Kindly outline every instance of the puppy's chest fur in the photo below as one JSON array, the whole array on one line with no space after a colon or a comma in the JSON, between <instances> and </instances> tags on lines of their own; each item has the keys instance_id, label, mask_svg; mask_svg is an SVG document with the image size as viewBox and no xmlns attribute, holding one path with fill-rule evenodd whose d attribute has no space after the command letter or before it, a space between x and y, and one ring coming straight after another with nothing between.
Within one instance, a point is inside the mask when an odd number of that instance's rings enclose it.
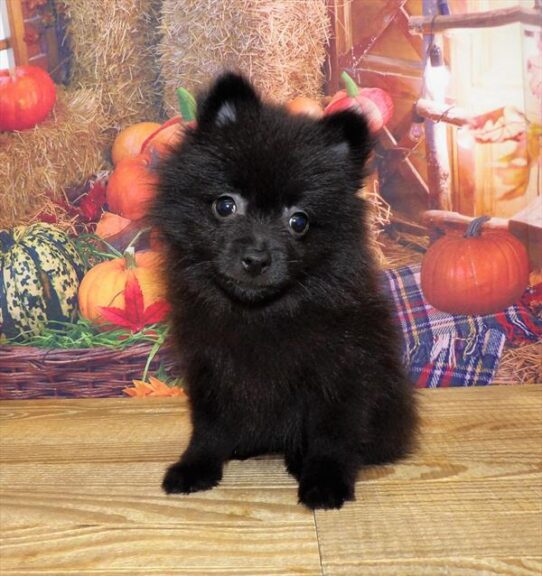
<instances>
[{"instance_id":1,"label":"puppy's chest fur","mask_svg":"<svg viewBox=\"0 0 542 576\"><path fill-rule=\"evenodd\" d=\"M256 453L257 445L267 451L284 450L285 444L298 441L304 418L315 396L324 397L326 383L320 374L339 369L341 362L340 354L330 354L327 331L312 326L301 318L243 322L233 316L230 321L211 331L205 323L199 323L197 328L187 331L183 339L186 353L190 354L190 366L195 372L189 380L189 392L198 406L220 406L220 417L234 424L237 433L249 452L251 445ZM338 393L335 384L329 395Z\"/></svg>"},{"instance_id":2,"label":"puppy's chest fur","mask_svg":"<svg viewBox=\"0 0 542 576\"><path fill-rule=\"evenodd\" d=\"M304 350L304 341L308 337L307 330L299 330L296 322L289 322L257 320L247 322L235 317L209 331L212 321L199 323L197 328L186 330L183 340L187 352L191 354L195 363L205 369L212 370L211 378L217 393L222 390L231 397L238 395L240 400L250 401L255 405L262 401L273 402L272 398L286 394L294 396L301 383L307 376L310 365L310 359ZM313 341L312 346L313 350L319 346Z\"/></svg>"}]
</instances>

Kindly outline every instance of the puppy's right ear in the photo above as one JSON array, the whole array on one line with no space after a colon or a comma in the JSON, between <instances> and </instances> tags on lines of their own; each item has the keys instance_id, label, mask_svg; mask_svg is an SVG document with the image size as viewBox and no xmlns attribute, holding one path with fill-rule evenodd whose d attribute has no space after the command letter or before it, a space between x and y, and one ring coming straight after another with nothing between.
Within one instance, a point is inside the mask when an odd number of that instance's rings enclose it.
<instances>
[{"instance_id":1,"label":"puppy's right ear","mask_svg":"<svg viewBox=\"0 0 542 576\"><path fill-rule=\"evenodd\" d=\"M199 107L198 124L201 126L224 126L237 122L241 110L245 110L249 108L259 108L261 104L259 97L250 83L246 78L241 75L233 73L226 73L218 78L212 86L203 101Z\"/></svg>"}]
</instances>

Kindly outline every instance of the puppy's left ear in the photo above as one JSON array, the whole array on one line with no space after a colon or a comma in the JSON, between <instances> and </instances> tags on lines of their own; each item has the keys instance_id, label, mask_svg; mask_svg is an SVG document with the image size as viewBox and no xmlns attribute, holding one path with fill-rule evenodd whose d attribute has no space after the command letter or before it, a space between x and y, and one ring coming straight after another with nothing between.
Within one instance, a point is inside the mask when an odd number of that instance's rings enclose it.
<instances>
[{"instance_id":1,"label":"puppy's left ear","mask_svg":"<svg viewBox=\"0 0 542 576\"><path fill-rule=\"evenodd\" d=\"M224 126L236 122L241 111L251 108L256 109L261 106L260 99L249 81L241 75L233 73L226 73L218 78L211 88L199 107L200 113L198 117L198 124L201 126Z\"/></svg>"},{"instance_id":2,"label":"puppy's left ear","mask_svg":"<svg viewBox=\"0 0 542 576\"><path fill-rule=\"evenodd\" d=\"M374 146L374 140L369 130L368 124L365 118L360 114L353 111L345 110L325 117L320 121L324 129L325 137L332 152L343 158L349 158L359 170L364 166Z\"/></svg>"}]
</instances>

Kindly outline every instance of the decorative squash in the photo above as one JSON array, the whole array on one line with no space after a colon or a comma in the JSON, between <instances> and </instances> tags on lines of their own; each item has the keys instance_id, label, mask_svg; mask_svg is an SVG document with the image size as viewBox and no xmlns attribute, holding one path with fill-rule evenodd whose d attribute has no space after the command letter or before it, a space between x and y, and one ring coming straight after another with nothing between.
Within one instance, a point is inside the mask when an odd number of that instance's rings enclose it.
<instances>
[{"instance_id":1,"label":"decorative squash","mask_svg":"<svg viewBox=\"0 0 542 576\"><path fill-rule=\"evenodd\" d=\"M141 122L132 125L122 130L115 138L112 149L112 161L115 166L119 161L127 157L133 157L141 152L142 144L149 136L157 131L162 126L158 123L154 122Z\"/></svg>"},{"instance_id":2,"label":"decorative squash","mask_svg":"<svg viewBox=\"0 0 542 576\"><path fill-rule=\"evenodd\" d=\"M99 325L107 324L102 312L101 307L116 307L122 309L126 307L125 296L125 289L128 281L132 278L136 278L142 291L144 307L147 308L156 302L164 299L165 290L160 271L160 256L154 252L148 251L133 252L133 248L129 248L124 252L124 257L102 262L90 269L84 277L79 288L78 297L80 312L83 317Z\"/></svg>"},{"instance_id":3,"label":"decorative squash","mask_svg":"<svg viewBox=\"0 0 542 576\"><path fill-rule=\"evenodd\" d=\"M286 102L286 108L291 114L298 115L306 115L317 119L322 117L325 113L320 105L316 100L303 96L298 96Z\"/></svg>"},{"instance_id":4,"label":"decorative squash","mask_svg":"<svg viewBox=\"0 0 542 576\"><path fill-rule=\"evenodd\" d=\"M12 131L29 129L45 119L54 106L56 98L56 91L54 83L46 71L36 66L20 66L13 69L5 70L0 70L0 131Z\"/></svg>"},{"instance_id":5,"label":"decorative squash","mask_svg":"<svg viewBox=\"0 0 542 576\"><path fill-rule=\"evenodd\" d=\"M337 92L323 112L327 115L349 109L356 111L364 115L368 122L370 131L374 133L378 132L392 117L394 110L393 100L389 94L380 88L359 88L350 76L346 72L342 72L341 77L347 89Z\"/></svg>"},{"instance_id":6,"label":"decorative squash","mask_svg":"<svg viewBox=\"0 0 542 576\"><path fill-rule=\"evenodd\" d=\"M106 192L107 203L110 211L130 220L139 220L145 216L150 202L155 197L158 178L156 171L157 158L155 154L139 154L134 158L125 158L119 162L110 177Z\"/></svg>"},{"instance_id":7,"label":"decorative squash","mask_svg":"<svg viewBox=\"0 0 542 576\"><path fill-rule=\"evenodd\" d=\"M58 228L49 224L38 223L28 226L18 226L10 230L0 230L0 331L10 338L16 338L21 334L37 335L49 321L70 321L74 317L76 310L78 286L84 272L84 264L74 245L66 234Z\"/></svg>"},{"instance_id":8,"label":"decorative squash","mask_svg":"<svg viewBox=\"0 0 542 576\"><path fill-rule=\"evenodd\" d=\"M439 310L455 314L490 314L503 310L520 298L527 286L529 277L529 265L526 250L521 242L507 231L495 230L481 231L482 224L490 218L483 216L472 221L464 236L450 233L439 239L429 248L423 259L421 267L421 284L423 293L427 301Z\"/></svg>"}]
</instances>

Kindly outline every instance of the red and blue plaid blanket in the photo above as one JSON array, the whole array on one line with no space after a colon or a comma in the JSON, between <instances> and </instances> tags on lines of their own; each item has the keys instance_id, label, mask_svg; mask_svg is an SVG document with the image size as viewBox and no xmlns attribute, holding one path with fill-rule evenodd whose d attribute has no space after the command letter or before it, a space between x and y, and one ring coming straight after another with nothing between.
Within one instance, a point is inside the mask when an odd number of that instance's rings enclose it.
<instances>
[{"instance_id":1,"label":"red and blue plaid blanket","mask_svg":"<svg viewBox=\"0 0 542 576\"><path fill-rule=\"evenodd\" d=\"M497 314L480 316L466 315L452 315L437 310L424 300L420 285L420 265L414 265L385 271L387 288L396 306L396 318L403 335L403 360L416 387L474 386L490 384L496 371L505 342L515 345L529 341L536 341L542 338L542 321L538 319L520 302Z\"/></svg>"}]
</instances>

